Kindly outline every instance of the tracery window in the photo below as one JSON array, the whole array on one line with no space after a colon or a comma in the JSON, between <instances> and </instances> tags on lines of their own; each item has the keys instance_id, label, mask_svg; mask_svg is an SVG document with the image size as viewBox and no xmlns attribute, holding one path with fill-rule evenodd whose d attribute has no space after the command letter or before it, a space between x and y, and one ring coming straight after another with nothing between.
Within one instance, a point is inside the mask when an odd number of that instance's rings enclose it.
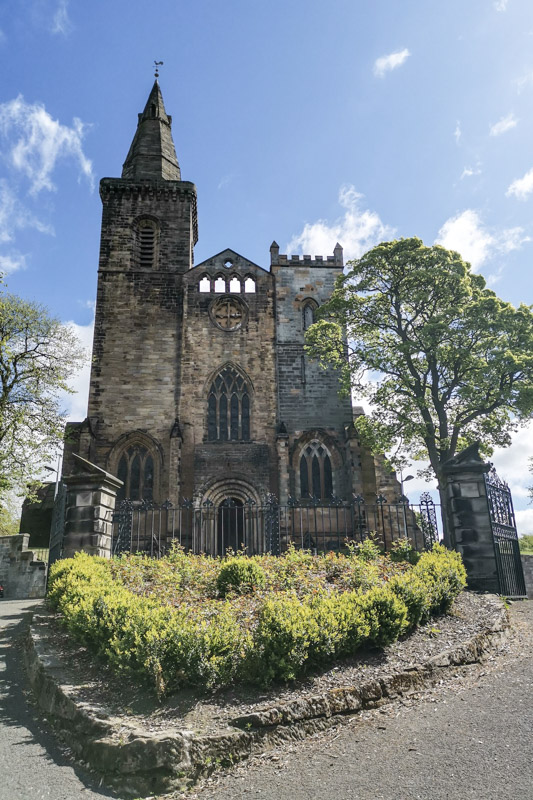
<instances>
[{"instance_id":1,"label":"tracery window","mask_svg":"<svg viewBox=\"0 0 533 800\"><path fill-rule=\"evenodd\" d=\"M316 497L322 499L329 499L333 494L333 483L331 457L325 446L319 440L314 440L305 446L300 458L300 492L302 498Z\"/></svg>"},{"instance_id":2,"label":"tracery window","mask_svg":"<svg viewBox=\"0 0 533 800\"><path fill-rule=\"evenodd\" d=\"M153 500L154 476L154 458L148 449L141 445L136 444L127 448L123 453L118 463L117 476L123 483L117 494L117 500L128 499L133 501L148 500Z\"/></svg>"},{"instance_id":3,"label":"tracery window","mask_svg":"<svg viewBox=\"0 0 533 800\"><path fill-rule=\"evenodd\" d=\"M151 219L142 219L138 221L136 229L136 239L137 257L138 265L142 268L154 268L156 264L156 259L158 239L158 227L156 222Z\"/></svg>"},{"instance_id":4,"label":"tracery window","mask_svg":"<svg viewBox=\"0 0 533 800\"><path fill-rule=\"evenodd\" d=\"M302 313L303 329L306 330L315 322L315 314L317 307L316 303L313 301L309 301L304 304L302 309Z\"/></svg>"},{"instance_id":5,"label":"tracery window","mask_svg":"<svg viewBox=\"0 0 533 800\"><path fill-rule=\"evenodd\" d=\"M231 366L226 366L215 378L210 388L208 399L207 432L209 441L250 440L250 393L246 380L237 369Z\"/></svg>"}]
</instances>

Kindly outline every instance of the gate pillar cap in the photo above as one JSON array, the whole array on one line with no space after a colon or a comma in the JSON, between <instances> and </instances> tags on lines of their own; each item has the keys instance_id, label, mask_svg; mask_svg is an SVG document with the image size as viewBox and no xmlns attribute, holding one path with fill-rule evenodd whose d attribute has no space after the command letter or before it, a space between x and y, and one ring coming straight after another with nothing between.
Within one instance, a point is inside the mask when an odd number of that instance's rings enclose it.
<instances>
[{"instance_id":1,"label":"gate pillar cap","mask_svg":"<svg viewBox=\"0 0 533 800\"><path fill-rule=\"evenodd\" d=\"M449 459L442 465L442 469L445 474L452 474L466 471L471 472L486 473L490 471L491 467L491 463L483 461L479 453L480 442L476 441L471 445L463 450L455 456Z\"/></svg>"},{"instance_id":2,"label":"gate pillar cap","mask_svg":"<svg viewBox=\"0 0 533 800\"><path fill-rule=\"evenodd\" d=\"M96 483L102 485L108 485L116 491L123 486L123 481L114 476L98 466L76 454L73 454L75 473L68 476L64 476L62 480L69 486L78 483Z\"/></svg>"}]
</instances>

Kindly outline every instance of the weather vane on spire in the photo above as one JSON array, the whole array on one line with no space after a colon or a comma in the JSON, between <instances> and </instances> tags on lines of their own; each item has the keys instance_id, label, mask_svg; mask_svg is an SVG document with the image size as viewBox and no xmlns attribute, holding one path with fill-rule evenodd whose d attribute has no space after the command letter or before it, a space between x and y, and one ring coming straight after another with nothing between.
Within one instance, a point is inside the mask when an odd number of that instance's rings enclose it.
<instances>
[{"instance_id":1,"label":"weather vane on spire","mask_svg":"<svg viewBox=\"0 0 533 800\"><path fill-rule=\"evenodd\" d=\"M154 60L155 70L155 78L157 79L159 76L159 67L163 65L165 63L162 61L158 61Z\"/></svg>"}]
</instances>

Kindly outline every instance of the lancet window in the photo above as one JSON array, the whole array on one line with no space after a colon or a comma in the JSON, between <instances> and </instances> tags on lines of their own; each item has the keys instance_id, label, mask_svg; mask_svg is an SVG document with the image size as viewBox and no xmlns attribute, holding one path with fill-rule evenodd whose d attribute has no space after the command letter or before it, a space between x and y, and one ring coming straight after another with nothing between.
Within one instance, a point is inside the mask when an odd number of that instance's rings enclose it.
<instances>
[{"instance_id":1,"label":"lancet window","mask_svg":"<svg viewBox=\"0 0 533 800\"><path fill-rule=\"evenodd\" d=\"M322 499L329 499L333 494L333 481L331 457L326 447L317 439L305 446L300 458L300 492L302 498L316 497Z\"/></svg>"},{"instance_id":2,"label":"lancet window","mask_svg":"<svg viewBox=\"0 0 533 800\"><path fill-rule=\"evenodd\" d=\"M250 391L246 380L237 369L231 366L226 366L216 377L211 385L208 397L207 432L209 441L250 440Z\"/></svg>"},{"instance_id":3,"label":"lancet window","mask_svg":"<svg viewBox=\"0 0 533 800\"><path fill-rule=\"evenodd\" d=\"M124 484L117 494L117 499L121 500L126 498L133 501L153 500L154 478L154 460L152 455L146 447L137 444L129 447L124 451L118 463L117 476Z\"/></svg>"},{"instance_id":4,"label":"lancet window","mask_svg":"<svg viewBox=\"0 0 533 800\"><path fill-rule=\"evenodd\" d=\"M315 322L315 314L317 307L316 303L312 300L307 302L303 305L302 312L302 317L303 329L306 330Z\"/></svg>"}]
</instances>

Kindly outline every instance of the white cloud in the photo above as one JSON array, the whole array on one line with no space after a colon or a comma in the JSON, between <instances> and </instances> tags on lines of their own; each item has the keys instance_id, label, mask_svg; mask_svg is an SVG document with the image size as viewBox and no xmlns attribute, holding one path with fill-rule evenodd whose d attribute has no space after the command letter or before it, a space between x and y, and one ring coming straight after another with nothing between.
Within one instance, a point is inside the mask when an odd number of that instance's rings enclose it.
<instances>
[{"instance_id":1,"label":"white cloud","mask_svg":"<svg viewBox=\"0 0 533 800\"><path fill-rule=\"evenodd\" d=\"M326 256L333 253L334 247L337 241L343 246L345 259L357 258L381 241L391 238L394 234L394 229L384 224L377 213L361 208L361 201L364 196L356 191L352 185L344 185L339 192L339 203L345 210L345 214L330 224L325 220L319 220L314 223L306 223L302 232L291 239L287 246L287 253L320 254Z\"/></svg>"},{"instance_id":2,"label":"white cloud","mask_svg":"<svg viewBox=\"0 0 533 800\"><path fill-rule=\"evenodd\" d=\"M54 235L53 227L44 223L33 215L18 199L16 195L5 179L0 179L0 243L5 243L13 241L16 230L28 228L33 228L42 233Z\"/></svg>"},{"instance_id":3,"label":"white cloud","mask_svg":"<svg viewBox=\"0 0 533 800\"><path fill-rule=\"evenodd\" d=\"M401 66L411 54L407 48L404 48L403 50L391 53L385 56L380 57L375 61L373 70L375 75L378 77L384 77L386 73L395 69Z\"/></svg>"},{"instance_id":4,"label":"white cloud","mask_svg":"<svg viewBox=\"0 0 533 800\"><path fill-rule=\"evenodd\" d=\"M517 530L519 536L529 535L533 535L533 509L524 509L515 511L515 515Z\"/></svg>"},{"instance_id":5,"label":"white cloud","mask_svg":"<svg viewBox=\"0 0 533 800\"><path fill-rule=\"evenodd\" d=\"M59 0L59 1L53 16L50 31L55 34L61 34L65 36L71 32L72 28L72 24L68 16L68 10L69 0Z\"/></svg>"},{"instance_id":6,"label":"white cloud","mask_svg":"<svg viewBox=\"0 0 533 800\"><path fill-rule=\"evenodd\" d=\"M92 162L84 155L82 144L87 126L75 117L71 128L53 119L41 103L26 103L20 94L16 99L0 104L0 133L7 142L8 159L12 167L30 180L30 194L37 195L42 189L53 190L52 174L59 160L71 158L77 163L81 173L93 184Z\"/></svg>"},{"instance_id":7,"label":"white cloud","mask_svg":"<svg viewBox=\"0 0 533 800\"><path fill-rule=\"evenodd\" d=\"M455 129L453 134L457 144L458 144L460 139L462 135L461 124L459 120L458 122L457 120Z\"/></svg>"},{"instance_id":8,"label":"white cloud","mask_svg":"<svg viewBox=\"0 0 533 800\"><path fill-rule=\"evenodd\" d=\"M81 421L85 419L87 415L87 409L90 377L91 357L94 327L94 319L89 324L84 326L71 321L64 323L71 328L78 337L86 351L87 355L84 365L78 373L70 382L70 388L74 390L75 394L69 394L65 393L62 397L62 403L63 407L67 412L67 418L72 421Z\"/></svg>"},{"instance_id":9,"label":"white cloud","mask_svg":"<svg viewBox=\"0 0 533 800\"><path fill-rule=\"evenodd\" d=\"M451 250L458 251L466 261L470 262L474 270L479 269L486 261L499 254L510 252L519 248L530 239L520 227L498 230L489 230L483 223L477 211L473 209L467 209L446 221L439 231L436 242Z\"/></svg>"},{"instance_id":10,"label":"white cloud","mask_svg":"<svg viewBox=\"0 0 533 800\"><path fill-rule=\"evenodd\" d=\"M508 131L514 128L518 124L518 120L515 118L513 113L509 113L506 117L502 117L498 122L490 126L489 134L494 137L499 136Z\"/></svg>"},{"instance_id":11,"label":"white cloud","mask_svg":"<svg viewBox=\"0 0 533 800\"><path fill-rule=\"evenodd\" d=\"M14 251L5 255L0 254L0 273L6 275L20 269L25 269L26 265L26 255Z\"/></svg>"},{"instance_id":12,"label":"white cloud","mask_svg":"<svg viewBox=\"0 0 533 800\"><path fill-rule=\"evenodd\" d=\"M476 176L481 174L482 172L481 168L479 166L477 167L465 167L460 177L461 181L462 180L467 177Z\"/></svg>"},{"instance_id":13,"label":"white cloud","mask_svg":"<svg viewBox=\"0 0 533 800\"><path fill-rule=\"evenodd\" d=\"M533 167L521 178L515 180L511 183L506 192L506 196L515 196L521 200L526 200L528 196L533 190Z\"/></svg>"},{"instance_id":14,"label":"white cloud","mask_svg":"<svg viewBox=\"0 0 533 800\"><path fill-rule=\"evenodd\" d=\"M495 10L499 12L503 12L507 10L508 0L494 0L493 7L494 5Z\"/></svg>"}]
</instances>

